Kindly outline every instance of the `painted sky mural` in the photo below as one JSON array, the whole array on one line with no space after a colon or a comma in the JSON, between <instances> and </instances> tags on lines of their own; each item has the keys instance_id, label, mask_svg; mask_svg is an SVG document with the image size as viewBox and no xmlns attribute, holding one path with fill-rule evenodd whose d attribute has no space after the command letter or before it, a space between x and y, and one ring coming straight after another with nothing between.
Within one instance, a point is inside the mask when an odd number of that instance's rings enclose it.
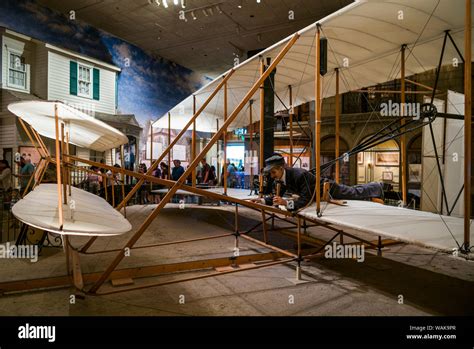
<instances>
[{"instance_id":1,"label":"painted sky mural","mask_svg":"<svg viewBox=\"0 0 474 349\"><path fill-rule=\"evenodd\" d=\"M138 47L108 33L91 26L77 18L73 20L58 12L42 6L30 0L0 0L0 25L15 31L45 42L65 48L115 65L122 69L118 81L118 108L120 113L127 114L134 114L141 125L145 126L150 119L156 119L178 103L210 80L197 74L186 68L164 59L156 59Z\"/></svg>"}]
</instances>

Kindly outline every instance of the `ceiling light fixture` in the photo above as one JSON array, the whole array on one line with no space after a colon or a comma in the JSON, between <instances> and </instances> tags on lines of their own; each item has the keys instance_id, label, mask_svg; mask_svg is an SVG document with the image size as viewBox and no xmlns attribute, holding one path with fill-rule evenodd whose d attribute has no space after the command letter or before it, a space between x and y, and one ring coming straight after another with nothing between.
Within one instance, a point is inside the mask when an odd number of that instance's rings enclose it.
<instances>
[{"instance_id":1,"label":"ceiling light fixture","mask_svg":"<svg viewBox=\"0 0 474 349\"><path fill-rule=\"evenodd\" d=\"M256 0L258 4L261 3L261 0Z\"/></svg>"},{"instance_id":2,"label":"ceiling light fixture","mask_svg":"<svg viewBox=\"0 0 474 349\"><path fill-rule=\"evenodd\" d=\"M179 0L173 0L174 5L178 5L179 4Z\"/></svg>"},{"instance_id":3,"label":"ceiling light fixture","mask_svg":"<svg viewBox=\"0 0 474 349\"><path fill-rule=\"evenodd\" d=\"M240 10L243 6L243 0L240 0L240 4L239 2L238 7Z\"/></svg>"},{"instance_id":4,"label":"ceiling light fixture","mask_svg":"<svg viewBox=\"0 0 474 349\"><path fill-rule=\"evenodd\" d=\"M178 12L180 12L180 19L183 19L181 15L190 15L193 20L197 20L198 18L197 17L201 11L202 13L201 20L204 15L204 17L208 17L213 16L218 13L222 14L223 12L219 5L222 3L217 3L219 4L215 4L194 8L190 8L186 10L182 10Z\"/></svg>"},{"instance_id":5,"label":"ceiling light fixture","mask_svg":"<svg viewBox=\"0 0 474 349\"><path fill-rule=\"evenodd\" d=\"M186 0L181 0L181 6L182 8L186 8Z\"/></svg>"},{"instance_id":6,"label":"ceiling light fixture","mask_svg":"<svg viewBox=\"0 0 474 349\"><path fill-rule=\"evenodd\" d=\"M168 5L167 0L163 0L163 6L166 8L168 8Z\"/></svg>"}]
</instances>

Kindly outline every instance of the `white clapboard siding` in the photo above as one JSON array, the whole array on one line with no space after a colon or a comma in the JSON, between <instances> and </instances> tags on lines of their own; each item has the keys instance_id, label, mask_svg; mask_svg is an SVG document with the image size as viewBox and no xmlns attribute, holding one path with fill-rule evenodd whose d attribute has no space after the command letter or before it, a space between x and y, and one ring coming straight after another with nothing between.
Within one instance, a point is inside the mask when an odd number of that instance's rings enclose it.
<instances>
[{"instance_id":1,"label":"white clapboard siding","mask_svg":"<svg viewBox=\"0 0 474 349\"><path fill-rule=\"evenodd\" d=\"M16 117L8 111L7 107L9 103L15 102L19 100L5 90L2 91L0 91L0 148L16 148L18 145L17 132L16 121Z\"/></svg>"},{"instance_id":2,"label":"white clapboard siding","mask_svg":"<svg viewBox=\"0 0 474 349\"><path fill-rule=\"evenodd\" d=\"M100 101L88 98L70 95L70 60L89 65L94 65L89 62L83 62L78 58L50 51L48 53L48 99L66 101L80 109L86 111L91 109L98 112L113 114L115 113L115 72L98 66L94 67L100 69Z\"/></svg>"},{"instance_id":3,"label":"white clapboard siding","mask_svg":"<svg viewBox=\"0 0 474 349\"><path fill-rule=\"evenodd\" d=\"M76 156L78 157L86 160L90 160L90 150L88 149L83 148L79 147L76 147ZM78 166L89 166L89 164L78 162Z\"/></svg>"},{"instance_id":4,"label":"white clapboard siding","mask_svg":"<svg viewBox=\"0 0 474 349\"><path fill-rule=\"evenodd\" d=\"M16 126L14 117L10 116L11 117L4 117L0 118L0 148L14 148L16 144Z\"/></svg>"},{"instance_id":5,"label":"white clapboard siding","mask_svg":"<svg viewBox=\"0 0 474 349\"><path fill-rule=\"evenodd\" d=\"M45 44L36 44L35 55L34 68L32 74L32 83L31 85L32 93L43 99L47 99L48 97L47 87L48 69L48 51L44 45Z\"/></svg>"},{"instance_id":6,"label":"white clapboard siding","mask_svg":"<svg viewBox=\"0 0 474 349\"><path fill-rule=\"evenodd\" d=\"M114 164L115 153L115 149L113 149L105 152L105 159L106 165L113 166Z\"/></svg>"}]
</instances>

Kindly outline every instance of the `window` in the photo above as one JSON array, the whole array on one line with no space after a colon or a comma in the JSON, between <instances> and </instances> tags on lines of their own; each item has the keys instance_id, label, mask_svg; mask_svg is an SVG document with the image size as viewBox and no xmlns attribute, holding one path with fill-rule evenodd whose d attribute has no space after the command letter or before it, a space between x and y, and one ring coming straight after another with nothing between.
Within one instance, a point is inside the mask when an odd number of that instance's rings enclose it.
<instances>
[{"instance_id":1,"label":"window","mask_svg":"<svg viewBox=\"0 0 474 349\"><path fill-rule=\"evenodd\" d=\"M98 162L104 161L105 164L105 156L104 158L105 153L103 152L98 151L90 150L90 153L89 158L91 161Z\"/></svg>"},{"instance_id":2,"label":"window","mask_svg":"<svg viewBox=\"0 0 474 349\"><path fill-rule=\"evenodd\" d=\"M100 70L84 64L79 63L75 61L70 61L70 94L76 96L88 98L96 100L100 100Z\"/></svg>"},{"instance_id":3,"label":"window","mask_svg":"<svg viewBox=\"0 0 474 349\"><path fill-rule=\"evenodd\" d=\"M85 97L92 98L92 89L91 74L92 68L84 65L78 64L78 95L81 96Z\"/></svg>"},{"instance_id":4,"label":"window","mask_svg":"<svg viewBox=\"0 0 474 349\"><path fill-rule=\"evenodd\" d=\"M27 89L27 75L26 66L23 58L20 53L8 50L8 55L8 86L20 89Z\"/></svg>"}]
</instances>

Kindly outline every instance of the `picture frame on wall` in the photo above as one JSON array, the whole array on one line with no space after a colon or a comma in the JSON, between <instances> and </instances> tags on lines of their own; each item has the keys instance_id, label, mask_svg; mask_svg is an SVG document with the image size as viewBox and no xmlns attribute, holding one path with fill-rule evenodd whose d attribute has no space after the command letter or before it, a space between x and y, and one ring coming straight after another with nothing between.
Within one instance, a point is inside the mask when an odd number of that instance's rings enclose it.
<instances>
[{"instance_id":1,"label":"picture frame on wall","mask_svg":"<svg viewBox=\"0 0 474 349\"><path fill-rule=\"evenodd\" d=\"M382 174L382 180L385 181L393 181L393 172L391 171L383 171Z\"/></svg>"},{"instance_id":2,"label":"picture frame on wall","mask_svg":"<svg viewBox=\"0 0 474 349\"><path fill-rule=\"evenodd\" d=\"M375 155L375 166L383 166L387 167L394 166L399 166L399 153L397 152L376 152Z\"/></svg>"},{"instance_id":3,"label":"picture frame on wall","mask_svg":"<svg viewBox=\"0 0 474 349\"><path fill-rule=\"evenodd\" d=\"M357 164L359 165L363 165L364 163L364 154L363 152L359 152L357 155Z\"/></svg>"},{"instance_id":4,"label":"picture frame on wall","mask_svg":"<svg viewBox=\"0 0 474 349\"><path fill-rule=\"evenodd\" d=\"M301 157L301 168L306 169L304 170L309 170L310 168L310 158L308 157Z\"/></svg>"},{"instance_id":5,"label":"picture frame on wall","mask_svg":"<svg viewBox=\"0 0 474 349\"><path fill-rule=\"evenodd\" d=\"M421 176L422 168L422 164L409 164L408 169L409 174L408 175L408 182L411 183L421 183Z\"/></svg>"}]
</instances>

